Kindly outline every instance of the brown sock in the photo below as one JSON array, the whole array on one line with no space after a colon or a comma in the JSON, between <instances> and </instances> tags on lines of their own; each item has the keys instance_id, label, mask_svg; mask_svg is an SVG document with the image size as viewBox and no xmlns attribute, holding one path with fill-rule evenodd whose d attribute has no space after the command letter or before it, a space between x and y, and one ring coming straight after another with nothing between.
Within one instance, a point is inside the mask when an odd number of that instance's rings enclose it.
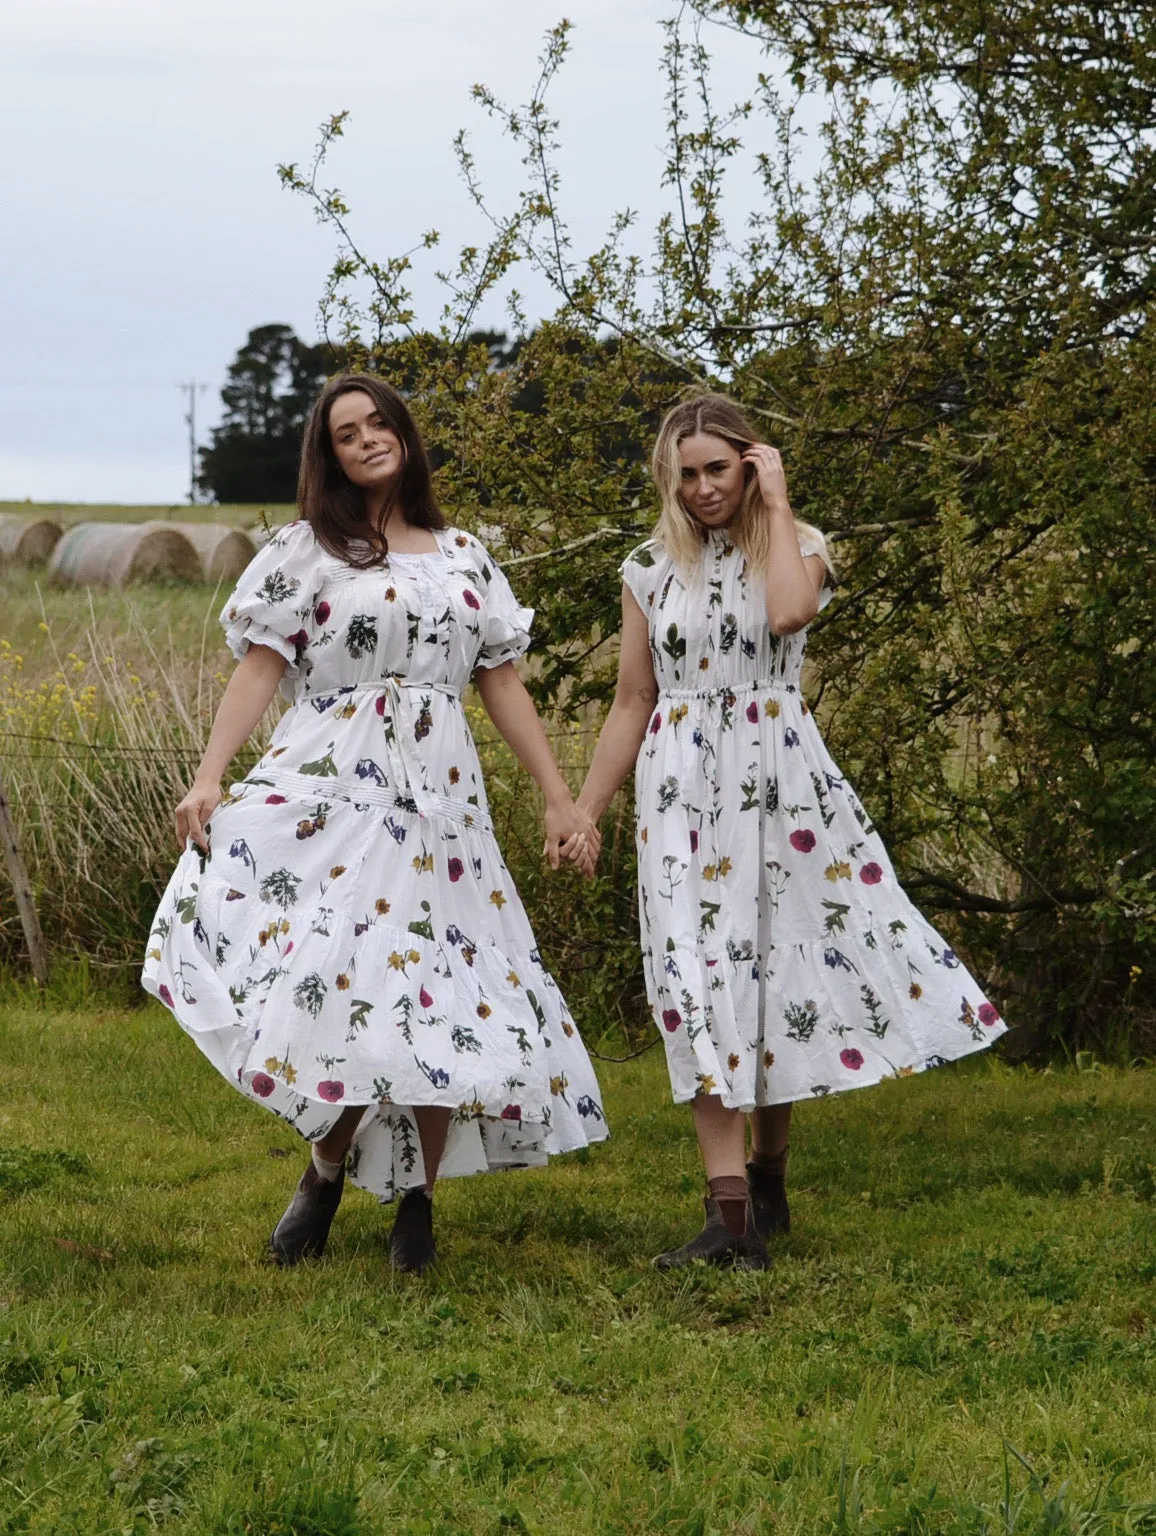
<instances>
[{"instance_id":1,"label":"brown sock","mask_svg":"<svg viewBox=\"0 0 1156 1536\"><path fill-rule=\"evenodd\" d=\"M785 1145L778 1153L769 1153L758 1151L753 1152L751 1161L755 1167L770 1174L784 1178L788 1161L789 1145Z\"/></svg>"},{"instance_id":2,"label":"brown sock","mask_svg":"<svg viewBox=\"0 0 1156 1536\"><path fill-rule=\"evenodd\" d=\"M748 1183L744 1176L719 1176L708 1181L709 1194L718 1204L723 1221L728 1230L736 1236L742 1236L746 1230L746 1212L749 1199Z\"/></svg>"}]
</instances>

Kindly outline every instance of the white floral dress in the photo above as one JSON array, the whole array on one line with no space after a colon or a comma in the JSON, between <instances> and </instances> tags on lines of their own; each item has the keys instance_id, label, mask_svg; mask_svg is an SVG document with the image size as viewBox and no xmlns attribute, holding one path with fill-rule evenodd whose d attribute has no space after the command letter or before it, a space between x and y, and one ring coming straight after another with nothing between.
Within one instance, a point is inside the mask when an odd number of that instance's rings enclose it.
<instances>
[{"instance_id":1,"label":"white floral dress","mask_svg":"<svg viewBox=\"0 0 1156 1536\"><path fill-rule=\"evenodd\" d=\"M596 1078L565 1002L541 961L531 928L496 842L461 694L475 670L517 658L527 649L532 611L520 607L502 574L475 538L454 528L436 533L436 554L391 554L387 567L360 571L321 550L308 523L298 521L276 535L248 567L222 613L229 648L240 659L252 643L270 646L289 661L283 687L292 700L260 762L228 795L212 818L208 858L190 845L177 866L153 925L143 979L226 1078L315 1141L326 1133L344 1106L370 1104L351 1149L350 1177L385 1200L424 1179L414 1106L444 1106L454 1110L440 1175L545 1163L546 1157L603 1139L607 1132Z\"/></svg>"},{"instance_id":2,"label":"white floral dress","mask_svg":"<svg viewBox=\"0 0 1156 1536\"><path fill-rule=\"evenodd\" d=\"M748 574L745 557L723 532L709 534L699 569L686 581L654 540L638 548L621 568L624 581L646 615L659 699L635 766L641 933L649 1003L665 1045L675 1101L717 1093L728 1107L744 1109L827 1094L918 1071L987 1047L1006 1027L951 948L918 912L897 884L884 846L857 798L829 756L799 688L806 631L780 639L768 628L762 584Z\"/></svg>"}]
</instances>

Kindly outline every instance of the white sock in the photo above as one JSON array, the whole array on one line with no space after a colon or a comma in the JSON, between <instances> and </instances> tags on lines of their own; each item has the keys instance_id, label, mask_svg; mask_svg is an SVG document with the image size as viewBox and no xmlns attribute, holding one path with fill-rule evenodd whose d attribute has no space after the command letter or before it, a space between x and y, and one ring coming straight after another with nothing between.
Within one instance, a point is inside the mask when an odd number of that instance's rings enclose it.
<instances>
[{"instance_id":1,"label":"white sock","mask_svg":"<svg viewBox=\"0 0 1156 1536\"><path fill-rule=\"evenodd\" d=\"M320 1154L315 1144L312 1149L312 1162L316 1171L321 1178L329 1182L334 1182L338 1179L344 1165L344 1158L337 1161L329 1161Z\"/></svg>"}]
</instances>

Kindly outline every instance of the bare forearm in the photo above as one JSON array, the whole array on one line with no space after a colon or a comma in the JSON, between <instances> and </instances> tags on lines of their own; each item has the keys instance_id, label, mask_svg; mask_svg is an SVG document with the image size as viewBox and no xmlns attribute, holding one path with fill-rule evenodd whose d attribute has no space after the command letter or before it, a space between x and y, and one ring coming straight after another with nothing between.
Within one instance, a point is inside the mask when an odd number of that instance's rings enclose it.
<instances>
[{"instance_id":1,"label":"bare forearm","mask_svg":"<svg viewBox=\"0 0 1156 1536\"><path fill-rule=\"evenodd\" d=\"M522 765L531 774L549 803L570 802L571 792L559 769L541 721L532 700L512 664L507 663L495 668L478 670L473 679L489 716Z\"/></svg>"},{"instance_id":2,"label":"bare forearm","mask_svg":"<svg viewBox=\"0 0 1156 1536\"><path fill-rule=\"evenodd\" d=\"M217 783L222 779L232 759L261 720L273 699L287 665L286 660L267 646L253 646L232 674L217 711L207 746L196 776L198 781Z\"/></svg>"},{"instance_id":3,"label":"bare forearm","mask_svg":"<svg viewBox=\"0 0 1156 1536\"><path fill-rule=\"evenodd\" d=\"M774 634L787 635L804 628L814 617L818 608L818 597L804 558L800 551L794 518L789 507L770 514L771 546L765 581L765 598L768 623Z\"/></svg>"},{"instance_id":4,"label":"bare forearm","mask_svg":"<svg viewBox=\"0 0 1156 1536\"><path fill-rule=\"evenodd\" d=\"M604 723L588 773L578 798L578 805L596 821L604 814L613 798L633 769L654 707L654 697L637 695L628 699L616 699Z\"/></svg>"}]
</instances>

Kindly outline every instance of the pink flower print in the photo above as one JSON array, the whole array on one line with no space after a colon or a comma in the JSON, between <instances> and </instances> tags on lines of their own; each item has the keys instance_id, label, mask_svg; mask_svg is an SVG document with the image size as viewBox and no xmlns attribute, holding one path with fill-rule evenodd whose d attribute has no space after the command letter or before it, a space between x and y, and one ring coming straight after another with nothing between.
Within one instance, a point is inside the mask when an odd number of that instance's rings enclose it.
<instances>
[{"instance_id":1,"label":"pink flower print","mask_svg":"<svg viewBox=\"0 0 1156 1536\"><path fill-rule=\"evenodd\" d=\"M677 1009L673 1008L668 1008L663 1011L662 1020L664 1028L669 1032L675 1031L681 1024L681 1015Z\"/></svg>"},{"instance_id":2,"label":"pink flower print","mask_svg":"<svg viewBox=\"0 0 1156 1536\"><path fill-rule=\"evenodd\" d=\"M695 829L691 829L689 834L690 844L690 849L692 853L697 852L699 844L699 832Z\"/></svg>"},{"instance_id":3,"label":"pink flower print","mask_svg":"<svg viewBox=\"0 0 1156 1536\"><path fill-rule=\"evenodd\" d=\"M378 696L375 702L375 710L378 716L383 716L385 707L385 696L383 694Z\"/></svg>"},{"instance_id":4,"label":"pink flower print","mask_svg":"<svg viewBox=\"0 0 1156 1536\"><path fill-rule=\"evenodd\" d=\"M461 858L453 857L448 860L447 869L451 882L456 882L461 878L464 872L464 866Z\"/></svg>"},{"instance_id":5,"label":"pink flower print","mask_svg":"<svg viewBox=\"0 0 1156 1536\"><path fill-rule=\"evenodd\" d=\"M810 829L800 829L790 833L789 840L792 847L801 853L808 853L813 850L816 845L816 836Z\"/></svg>"},{"instance_id":6,"label":"pink flower print","mask_svg":"<svg viewBox=\"0 0 1156 1536\"><path fill-rule=\"evenodd\" d=\"M649 730L651 734L657 734L661 727L662 721L662 717L661 712L656 712L651 722Z\"/></svg>"},{"instance_id":7,"label":"pink flower print","mask_svg":"<svg viewBox=\"0 0 1156 1536\"><path fill-rule=\"evenodd\" d=\"M509 1104L502 1109L500 1114L500 1118L519 1121L523 1118L520 1105L513 1104Z\"/></svg>"},{"instance_id":8,"label":"pink flower print","mask_svg":"<svg viewBox=\"0 0 1156 1536\"><path fill-rule=\"evenodd\" d=\"M169 988L164 984L160 984L158 988L158 993L162 1001L171 1009L174 1005L173 997Z\"/></svg>"},{"instance_id":9,"label":"pink flower print","mask_svg":"<svg viewBox=\"0 0 1156 1536\"><path fill-rule=\"evenodd\" d=\"M476 594L468 588L463 590L463 597L467 606L473 610L480 610L480 602Z\"/></svg>"},{"instance_id":10,"label":"pink flower print","mask_svg":"<svg viewBox=\"0 0 1156 1536\"><path fill-rule=\"evenodd\" d=\"M317 605L314 616L316 621L319 625L324 625L327 621L331 612L330 606L327 602L323 601Z\"/></svg>"},{"instance_id":11,"label":"pink flower print","mask_svg":"<svg viewBox=\"0 0 1156 1536\"><path fill-rule=\"evenodd\" d=\"M253 1075L251 1082L252 1091L261 1098L266 1098L274 1092L275 1086L274 1079L266 1073L259 1072Z\"/></svg>"},{"instance_id":12,"label":"pink flower print","mask_svg":"<svg viewBox=\"0 0 1156 1536\"><path fill-rule=\"evenodd\" d=\"M317 1092L320 1098L326 1102L333 1103L338 1102L344 1097L344 1082L337 1080L322 1080L317 1085Z\"/></svg>"},{"instance_id":13,"label":"pink flower print","mask_svg":"<svg viewBox=\"0 0 1156 1536\"><path fill-rule=\"evenodd\" d=\"M759 712L757 703L753 701L746 707L746 717L749 722L753 723L757 723L759 718Z\"/></svg>"},{"instance_id":14,"label":"pink flower print","mask_svg":"<svg viewBox=\"0 0 1156 1536\"><path fill-rule=\"evenodd\" d=\"M276 805L286 803L286 797L276 794L272 794L266 797L265 803Z\"/></svg>"},{"instance_id":15,"label":"pink flower print","mask_svg":"<svg viewBox=\"0 0 1156 1536\"><path fill-rule=\"evenodd\" d=\"M864 1058L861 1052L853 1047L847 1047L840 1052L840 1061L847 1069L858 1071L864 1063Z\"/></svg>"},{"instance_id":16,"label":"pink flower print","mask_svg":"<svg viewBox=\"0 0 1156 1536\"><path fill-rule=\"evenodd\" d=\"M289 643L299 650L303 650L308 646L309 640L308 632L304 629L303 628L288 638Z\"/></svg>"},{"instance_id":17,"label":"pink flower print","mask_svg":"<svg viewBox=\"0 0 1156 1536\"><path fill-rule=\"evenodd\" d=\"M424 985L420 988L419 995L419 1000L420 1004L423 1008L428 1009L432 1007L434 1000Z\"/></svg>"},{"instance_id":18,"label":"pink flower print","mask_svg":"<svg viewBox=\"0 0 1156 1536\"><path fill-rule=\"evenodd\" d=\"M978 1016L980 1023L986 1027L991 1027L1000 1021L1000 1015L997 1009L989 1002L985 1002L978 1008Z\"/></svg>"},{"instance_id":19,"label":"pink flower print","mask_svg":"<svg viewBox=\"0 0 1156 1536\"><path fill-rule=\"evenodd\" d=\"M295 943L296 942L291 940L287 945L284 953L286 957L293 951Z\"/></svg>"},{"instance_id":20,"label":"pink flower print","mask_svg":"<svg viewBox=\"0 0 1156 1536\"><path fill-rule=\"evenodd\" d=\"M875 862L869 862L861 867L859 877L862 883L869 885L875 885L881 882L883 874L881 866Z\"/></svg>"}]
</instances>

